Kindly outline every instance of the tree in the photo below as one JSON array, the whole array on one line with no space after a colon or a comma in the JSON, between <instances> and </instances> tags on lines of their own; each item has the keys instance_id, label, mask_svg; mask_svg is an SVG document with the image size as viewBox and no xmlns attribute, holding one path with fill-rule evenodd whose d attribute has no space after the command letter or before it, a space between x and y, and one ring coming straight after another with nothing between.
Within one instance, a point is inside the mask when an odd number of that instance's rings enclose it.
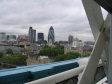
<instances>
[{"instance_id":1,"label":"tree","mask_svg":"<svg viewBox=\"0 0 112 84\"><path fill-rule=\"evenodd\" d=\"M64 47L62 46L51 47L45 46L44 49L40 50L39 55L44 56L49 56L50 58L54 58L59 55L62 54L64 54Z\"/></svg>"},{"instance_id":2,"label":"tree","mask_svg":"<svg viewBox=\"0 0 112 84\"><path fill-rule=\"evenodd\" d=\"M66 54L55 56L57 57L53 60L56 62L57 61L62 61L66 60L75 59L82 56L80 55L82 54L75 52L77 53L71 52L69 52Z\"/></svg>"},{"instance_id":3,"label":"tree","mask_svg":"<svg viewBox=\"0 0 112 84\"><path fill-rule=\"evenodd\" d=\"M76 58L81 57L81 54L77 52L73 53L75 52L68 52L67 55L70 56L74 56Z\"/></svg>"},{"instance_id":4,"label":"tree","mask_svg":"<svg viewBox=\"0 0 112 84\"><path fill-rule=\"evenodd\" d=\"M0 52L0 58L3 57L4 53L2 52Z\"/></svg>"},{"instance_id":5,"label":"tree","mask_svg":"<svg viewBox=\"0 0 112 84\"><path fill-rule=\"evenodd\" d=\"M6 52L6 54L11 54L12 55L13 54L13 50L11 49L7 49Z\"/></svg>"},{"instance_id":6,"label":"tree","mask_svg":"<svg viewBox=\"0 0 112 84\"><path fill-rule=\"evenodd\" d=\"M83 55L82 57L89 57L91 55L89 54L85 54L87 55Z\"/></svg>"},{"instance_id":7,"label":"tree","mask_svg":"<svg viewBox=\"0 0 112 84\"><path fill-rule=\"evenodd\" d=\"M66 57L66 55L64 54L62 55L55 56L57 57L53 60L56 62L59 61L64 61Z\"/></svg>"},{"instance_id":8,"label":"tree","mask_svg":"<svg viewBox=\"0 0 112 84\"><path fill-rule=\"evenodd\" d=\"M26 62L27 56L25 55L13 55L11 56L6 56L2 57L2 60L12 64L18 65L22 65L26 64Z\"/></svg>"}]
</instances>

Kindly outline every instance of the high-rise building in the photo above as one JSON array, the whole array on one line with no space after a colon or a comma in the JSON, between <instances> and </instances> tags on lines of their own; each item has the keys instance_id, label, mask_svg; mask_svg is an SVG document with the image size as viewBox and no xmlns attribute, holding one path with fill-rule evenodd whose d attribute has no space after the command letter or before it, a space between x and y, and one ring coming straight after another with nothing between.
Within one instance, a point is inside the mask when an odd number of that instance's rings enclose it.
<instances>
[{"instance_id":1,"label":"high-rise building","mask_svg":"<svg viewBox=\"0 0 112 84\"><path fill-rule=\"evenodd\" d=\"M33 30L33 43L37 42L36 41L36 30Z\"/></svg>"},{"instance_id":2,"label":"high-rise building","mask_svg":"<svg viewBox=\"0 0 112 84\"><path fill-rule=\"evenodd\" d=\"M71 35L69 35L68 39L68 43L71 44L73 43L74 37Z\"/></svg>"},{"instance_id":3,"label":"high-rise building","mask_svg":"<svg viewBox=\"0 0 112 84\"><path fill-rule=\"evenodd\" d=\"M30 43L34 43L36 40L36 30L34 30L31 26L29 29L29 35L28 33L29 41Z\"/></svg>"},{"instance_id":4,"label":"high-rise building","mask_svg":"<svg viewBox=\"0 0 112 84\"><path fill-rule=\"evenodd\" d=\"M44 41L44 33L38 33L38 41Z\"/></svg>"},{"instance_id":5,"label":"high-rise building","mask_svg":"<svg viewBox=\"0 0 112 84\"><path fill-rule=\"evenodd\" d=\"M2 32L0 32L0 42L6 41L7 40L6 33Z\"/></svg>"},{"instance_id":6,"label":"high-rise building","mask_svg":"<svg viewBox=\"0 0 112 84\"><path fill-rule=\"evenodd\" d=\"M49 30L48 37L48 43L53 44L54 44L55 40L54 30L52 26L51 26Z\"/></svg>"},{"instance_id":7,"label":"high-rise building","mask_svg":"<svg viewBox=\"0 0 112 84\"><path fill-rule=\"evenodd\" d=\"M31 26L29 29L29 35L28 33L29 38L29 42L31 42L32 44L33 40L32 42L33 36L33 30Z\"/></svg>"}]
</instances>

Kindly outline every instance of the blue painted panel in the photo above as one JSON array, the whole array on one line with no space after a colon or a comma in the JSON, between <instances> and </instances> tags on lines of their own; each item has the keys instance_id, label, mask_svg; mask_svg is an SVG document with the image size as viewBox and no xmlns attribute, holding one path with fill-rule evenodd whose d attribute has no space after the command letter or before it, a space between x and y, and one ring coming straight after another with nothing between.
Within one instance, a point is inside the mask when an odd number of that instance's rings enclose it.
<instances>
[{"instance_id":1,"label":"blue painted panel","mask_svg":"<svg viewBox=\"0 0 112 84\"><path fill-rule=\"evenodd\" d=\"M79 57L78 59L68 60L67 61L55 62L46 64L34 65L27 66L14 68L10 69L0 70L0 84L25 84L23 83L31 81L35 80L49 76L59 73L61 73L61 72L69 70L75 68L79 66L78 61L79 60L81 59Z\"/></svg>"},{"instance_id":2,"label":"blue painted panel","mask_svg":"<svg viewBox=\"0 0 112 84\"><path fill-rule=\"evenodd\" d=\"M70 60L58 62L51 63L42 65L41 67L41 65L38 67L32 68L28 70L31 71L32 74L34 78L34 80L38 79L52 75L65 71L78 67L80 65L76 62L80 59L75 59L77 60Z\"/></svg>"},{"instance_id":3,"label":"blue painted panel","mask_svg":"<svg viewBox=\"0 0 112 84\"><path fill-rule=\"evenodd\" d=\"M30 75L31 73L30 72L23 69L10 69L3 71L4 70L0 70L0 84L18 84L16 83L20 84L24 84L22 83L30 81Z\"/></svg>"},{"instance_id":4,"label":"blue painted panel","mask_svg":"<svg viewBox=\"0 0 112 84\"><path fill-rule=\"evenodd\" d=\"M78 59L76 60L69 60L61 62L55 63L57 64L53 66L51 72L50 70L49 75L51 75L63 72L77 67L80 65L77 63Z\"/></svg>"}]
</instances>

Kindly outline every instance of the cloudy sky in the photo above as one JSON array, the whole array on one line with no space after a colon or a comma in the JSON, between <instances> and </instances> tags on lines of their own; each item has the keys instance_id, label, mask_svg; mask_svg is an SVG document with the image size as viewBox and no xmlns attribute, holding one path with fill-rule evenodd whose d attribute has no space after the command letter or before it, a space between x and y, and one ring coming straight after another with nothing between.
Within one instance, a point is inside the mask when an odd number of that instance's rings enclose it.
<instances>
[{"instance_id":1,"label":"cloudy sky","mask_svg":"<svg viewBox=\"0 0 112 84\"><path fill-rule=\"evenodd\" d=\"M48 35L48 31L51 25L52 26L54 27L56 40L66 40L68 39L68 35L74 35L74 37L79 37L77 38L84 40L82 41L89 40L94 40L86 15L82 4L81 0L0 0L0 32L5 32L9 34L27 34L28 32L28 28L31 26L39 32L44 32L45 34L45 36L46 40Z\"/></svg>"}]
</instances>

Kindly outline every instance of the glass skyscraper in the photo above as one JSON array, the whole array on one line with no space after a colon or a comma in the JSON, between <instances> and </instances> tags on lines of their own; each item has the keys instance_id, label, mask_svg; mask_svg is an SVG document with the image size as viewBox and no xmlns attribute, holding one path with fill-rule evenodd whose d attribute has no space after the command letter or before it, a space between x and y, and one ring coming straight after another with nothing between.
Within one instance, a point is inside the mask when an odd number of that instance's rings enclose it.
<instances>
[{"instance_id":1,"label":"glass skyscraper","mask_svg":"<svg viewBox=\"0 0 112 84\"><path fill-rule=\"evenodd\" d=\"M49 30L48 37L48 42L51 41L52 41L52 44L54 44L55 40L54 30L52 26L51 26Z\"/></svg>"}]
</instances>

